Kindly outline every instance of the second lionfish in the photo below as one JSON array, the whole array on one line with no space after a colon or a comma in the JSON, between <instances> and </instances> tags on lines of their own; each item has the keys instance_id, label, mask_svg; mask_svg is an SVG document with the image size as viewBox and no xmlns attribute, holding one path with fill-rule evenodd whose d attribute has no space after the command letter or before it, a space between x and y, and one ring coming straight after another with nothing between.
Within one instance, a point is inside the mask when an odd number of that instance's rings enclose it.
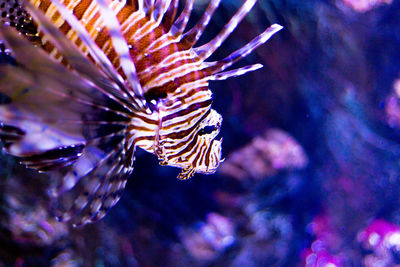
<instances>
[{"instance_id":1,"label":"second lionfish","mask_svg":"<svg viewBox=\"0 0 400 267\"><path fill-rule=\"evenodd\" d=\"M0 38L11 52L17 63L0 66L0 91L4 100L0 106L0 136L6 152L14 156L27 167L50 172L61 180L51 193L60 201L58 217L65 221L71 220L75 224L80 225L100 219L119 199L133 168L135 149L139 147L157 156L161 164L182 168L178 178L187 179L197 172L207 174L214 173L221 162L221 140L216 139L221 127L222 117L211 108L212 94L208 87L209 80L221 80L246 73L263 67L259 64L232 70L225 70L264 43L283 27L274 24L246 45L223 59L216 61L207 61L251 9L257 0L246 0L217 36L204 45L195 46L220 3L220 0L211 0L202 17L190 30L186 28L195 0L187 0L178 17L178 0L139 0L135 1L79 0L33 0L10 4L11 0L0 0L2 15L0 27ZM34 45L31 39L24 38L8 25L15 26L23 33L25 24L29 24L29 17L17 20L10 14L18 9L20 15L29 14L36 28L39 45Z\"/></svg>"}]
</instances>

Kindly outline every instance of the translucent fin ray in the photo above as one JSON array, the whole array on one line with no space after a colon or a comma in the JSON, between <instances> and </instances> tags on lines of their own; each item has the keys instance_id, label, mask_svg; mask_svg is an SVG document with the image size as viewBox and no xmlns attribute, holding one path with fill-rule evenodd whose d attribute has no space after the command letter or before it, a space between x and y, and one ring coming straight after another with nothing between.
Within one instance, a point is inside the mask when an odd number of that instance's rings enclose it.
<instances>
[{"instance_id":1,"label":"translucent fin ray","mask_svg":"<svg viewBox=\"0 0 400 267\"><path fill-rule=\"evenodd\" d=\"M133 169L132 164L133 163L132 159L134 159L135 148L132 146L125 151L125 155L120 157L120 160L117 160L114 168L112 168L116 170L116 174L112 176L108 175L109 179L104 182L93 198L101 200L95 205L88 206L86 210L83 210L79 220L74 220L74 225L79 226L83 225L87 223L92 223L103 218L106 214L112 207L116 205L122 195L124 189L128 178Z\"/></svg>"},{"instance_id":2,"label":"translucent fin ray","mask_svg":"<svg viewBox=\"0 0 400 267\"><path fill-rule=\"evenodd\" d=\"M71 218L76 216L83 211L87 205L95 199L94 197L98 192L104 183L113 175L122 152L122 143L120 143L109 155L96 165L92 170L82 177L76 183L72 189L64 192L59 192L58 195L59 200L68 203L67 198L71 198L73 203L69 204L61 203L56 209L58 219L62 221L69 221Z\"/></svg>"},{"instance_id":3,"label":"translucent fin ray","mask_svg":"<svg viewBox=\"0 0 400 267\"><path fill-rule=\"evenodd\" d=\"M81 40L86 46L88 48L89 54L93 57L95 61L110 78L118 85L120 89L127 93L133 102L132 104L136 103L135 99L131 96L125 86L121 75L118 74L110 61L104 53L91 38L85 29L74 15L62 4L57 0L52 0L52 2L57 8L63 17L70 25L73 29L78 35ZM140 108L137 106L138 110ZM30 4L26 4L27 6Z\"/></svg>"},{"instance_id":4,"label":"translucent fin ray","mask_svg":"<svg viewBox=\"0 0 400 267\"><path fill-rule=\"evenodd\" d=\"M183 35L182 39L182 43L183 43L189 47L191 47L195 45L200 38L208 24L209 24L211 18L215 11L218 7L221 1L222 0L218 0L214 1L210 1L210 2L207 8L202 17L193 28L192 28Z\"/></svg>"},{"instance_id":5,"label":"translucent fin ray","mask_svg":"<svg viewBox=\"0 0 400 267\"><path fill-rule=\"evenodd\" d=\"M27 167L39 170L40 171L48 171L67 166L73 163L77 159L79 158L85 145L81 144L66 146L48 150L46 152L39 154L34 154L16 158L21 162Z\"/></svg>"},{"instance_id":6,"label":"translucent fin ray","mask_svg":"<svg viewBox=\"0 0 400 267\"><path fill-rule=\"evenodd\" d=\"M133 92L128 90L131 97L139 107L142 110L146 110L147 113L151 113L150 110L146 104L146 100L144 98L144 93L136 73L136 69L129 52L129 48L125 38L122 34L120 29L120 25L116 17L113 12L108 6L105 0L96 0L100 8L101 14L103 18L104 23L108 30L110 35L114 50L115 50L118 56L121 67Z\"/></svg>"},{"instance_id":7,"label":"translucent fin ray","mask_svg":"<svg viewBox=\"0 0 400 267\"><path fill-rule=\"evenodd\" d=\"M168 9L164 15L162 22L163 25L166 29L166 31L169 31L175 20L179 4L179 0L172 0Z\"/></svg>"},{"instance_id":8,"label":"translucent fin ray","mask_svg":"<svg viewBox=\"0 0 400 267\"><path fill-rule=\"evenodd\" d=\"M73 201L69 206L64 209L59 211L59 219L63 221L67 221L71 220L74 226L79 226L101 219L107 213L109 209L117 203L122 193L122 189L125 187L127 179L133 170L134 152L134 146L129 149L124 149L125 145L122 141L109 157L104 161L100 163L86 176L81 179L79 187L70 191L66 192L67 194L76 193L77 196L72 197Z\"/></svg>"},{"instance_id":9,"label":"translucent fin ray","mask_svg":"<svg viewBox=\"0 0 400 267\"><path fill-rule=\"evenodd\" d=\"M235 77L243 75L249 72L251 72L259 69L263 67L263 65L259 64L256 64L247 66L241 68L215 74L211 76L210 75L210 80L224 80L233 77Z\"/></svg>"},{"instance_id":10,"label":"translucent fin ray","mask_svg":"<svg viewBox=\"0 0 400 267\"><path fill-rule=\"evenodd\" d=\"M85 110L94 112L98 111L107 112L128 118L127 114L123 109L116 110L109 106L104 105L105 100L111 104L112 100L107 100L107 95L96 92L97 88L93 88L90 84L83 82L76 76L66 70L63 73L55 72L50 69L45 73L39 72L31 72L12 66L0 66L0 91L11 99L14 105L18 103L23 109L35 105L42 104L45 106L53 106L59 110L62 106L65 110L62 120L73 122L80 119L66 117L67 112L81 112ZM55 115L49 112L46 117L50 120L54 120ZM36 116L32 112L28 117L33 121ZM59 99L64 99L63 105L60 106ZM16 117L23 118L19 113L15 113Z\"/></svg>"},{"instance_id":11,"label":"translucent fin ray","mask_svg":"<svg viewBox=\"0 0 400 267\"><path fill-rule=\"evenodd\" d=\"M158 22L159 23L161 22L170 5L171 5L171 0L157 0L155 4L155 8L153 14L154 20Z\"/></svg>"},{"instance_id":12,"label":"translucent fin ray","mask_svg":"<svg viewBox=\"0 0 400 267\"><path fill-rule=\"evenodd\" d=\"M154 8L154 1L156 0L143 0L143 10L145 14L149 16L150 15L152 15Z\"/></svg>"},{"instance_id":13,"label":"translucent fin ray","mask_svg":"<svg viewBox=\"0 0 400 267\"><path fill-rule=\"evenodd\" d=\"M82 156L77 160L68 172L62 179L62 183L58 187L57 189L53 191L53 196L58 196L70 190L83 178L103 164L103 163L119 149L123 135L114 135L111 137L101 138L90 144L88 144L82 152ZM110 143L117 143L112 149Z\"/></svg>"},{"instance_id":14,"label":"translucent fin ray","mask_svg":"<svg viewBox=\"0 0 400 267\"><path fill-rule=\"evenodd\" d=\"M249 55L251 53L258 47L268 41L272 36L283 28L282 26L277 24L274 24L268 28L262 33L247 44L241 48L231 54L225 58L216 62L211 62L208 64L218 66L218 70L223 70L229 67L233 64Z\"/></svg>"},{"instance_id":15,"label":"translucent fin ray","mask_svg":"<svg viewBox=\"0 0 400 267\"><path fill-rule=\"evenodd\" d=\"M194 2L194 0L186 0L186 2L185 6L180 15L174 23L170 31L173 36L181 36L184 31L186 27L193 8Z\"/></svg>"},{"instance_id":16,"label":"translucent fin ray","mask_svg":"<svg viewBox=\"0 0 400 267\"><path fill-rule=\"evenodd\" d=\"M216 37L209 42L199 47L193 48L196 52L202 59L206 59L214 53L216 49L218 49L221 45L226 39L235 29L241 21L253 7L257 0L246 0L246 2L244 3Z\"/></svg>"},{"instance_id":17,"label":"translucent fin ray","mask_svg":"<svg viewBox=\"0 0 400 267\"><path fill-rule=\"evenodd\" d=\"M82 75L92 81L98 86L98 90L107 95L111 98L117 101L122 105L129 110L131 104L126 101L126 93L121 91L118 85L107 79L92 62L87 59L75 45L71 44L70 40L65 37L42 12L38 10L27 1L26 7L34 18L38 23L47 38L55 45L58 50L68 62L68 64Z\"/></svg>"}]
</instances>

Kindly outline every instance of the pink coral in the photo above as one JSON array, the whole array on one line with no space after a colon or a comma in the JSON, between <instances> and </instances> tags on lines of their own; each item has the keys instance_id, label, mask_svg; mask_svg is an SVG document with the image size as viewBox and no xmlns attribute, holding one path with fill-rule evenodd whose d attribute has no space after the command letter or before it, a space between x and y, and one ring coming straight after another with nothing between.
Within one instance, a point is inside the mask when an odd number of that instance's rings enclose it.
<instances>
[{"instance_id":1,"label":"pink coral","mask_svg":"<svg viewBox=\"0 0 400 267\"><path fill-rule=\"evenodd\" d=\"M385 4L391 4L392 2L392 0L343 0L344 4L349 7L358 12L363 13L369 11L377 6L379 6Z\"/></svg>"}]
</instances>

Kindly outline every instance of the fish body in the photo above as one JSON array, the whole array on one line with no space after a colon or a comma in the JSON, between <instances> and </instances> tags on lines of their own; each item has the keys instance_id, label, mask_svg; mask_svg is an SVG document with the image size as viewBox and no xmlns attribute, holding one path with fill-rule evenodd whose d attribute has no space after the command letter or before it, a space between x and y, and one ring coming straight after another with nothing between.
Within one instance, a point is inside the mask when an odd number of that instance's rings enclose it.
<instances>
[{"instance_id":1,"label":"fish body","mask_svg":"<svg viewBox=\"0 0 400 267\"><path fill-rule=\"evenodd\" d=\"M52 171L62 180L52 192L62 204L58 216L62 220L72 220L76 226L95 221L103 217L109 209L117 203L132 171L136 146L158 156L160 164L182 168L179 179L188 179L195 173L211 174L215 172L221 161L221 140L217 139L222 123L222 116L211 108L212 94L208 84L210 80L221 80L261 68L260 64L226 71L232 64L246 56L283 27L273 25L245 46L221 60L212 62L207 60L236 27L253 6L257 0L247 0L217 36L209 42L201 46L195 46L219 4L220 0L212 0L198 23L191 29L185 30L193 5L193 0L187 0L181 13L177 18L178 0L168 0L128 2L124 1L86 0L30 0L21 3L35 24L40 44L35 46L4 25L0 27L0 37L11 50L18 66L0 66L0 92L11 99L5 104L0 106L0 137L8 153L17 157L26 166L43 171Z\"/></svg>"}]
</instances>

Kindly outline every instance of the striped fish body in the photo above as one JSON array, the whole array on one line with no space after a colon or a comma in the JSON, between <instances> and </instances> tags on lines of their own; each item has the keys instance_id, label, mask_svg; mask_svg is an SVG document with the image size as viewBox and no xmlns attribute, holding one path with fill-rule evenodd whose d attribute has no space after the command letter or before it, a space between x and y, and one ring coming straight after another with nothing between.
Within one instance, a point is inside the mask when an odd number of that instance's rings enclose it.
<instances>
[{"instance_id":1,"label":"striped fish body","mask_svg":"<svg viewBox=\"0 0 400 267\"><path fill-rule=\"evenodd\" d=\"M31 46L6 27L1 27L0 36L12 50L21 69L17 67L0 67L4 79L0 79L0 92L11 96L10 104L0 107L0 136L6 147L7 152L18 157L29 167L44 171L56 169L61 181L54 191L54 195L63 203L59 217L63 220L71 220L78 225L101 219L118 200L133 168L135 148L139 147L158 156L160 164L182 168L179 179L188 179L196 172L208 174L215 172L221 161L221 140L216 139L222 125L222 117L211 108L212 94L208 86L209 80L221 80L260 68L258 64L234 70L224 70L247 55L282 28L278 25L273 25L245 46L220 61L211 62L205 61L224 41L253 6L257 0L247 0L217 36L209 42L199 47L195 45L219 4L219 0L211 1L200 21L190 30L185 30L193 5L193 0L188 0L180 15L175 20L178 4L177 0L139 1L135 2L98 0L88 1L32 0L23 4L37 25L42 47L46 54Z\"/></svg>"},{"instance_id":2,"label":"striped fish body","mask_svg":"<svg viewBox=\"0 0 400 267\"><path fill-rule=\"evenodd\" d=\"M207 173L214 173L221 160L221 141L213 139L218 135L222 120L221 116L215 111L211 110L212 94L208 87L208 81L207 77L217 70L218 66L208 68L200 57L195 53L187 39L182 40L182 34L178 28L185 19L181 18L180 22L174 25L167 22L161 23L152 16L124 2L112 1L109 6L118 19L121 26L121 31L128 44L130 49L129 53L135 65L138 78L143 89L146 102L154 103L152 114L138 112L133 116L129 132L136 145L149 152L157 155L161 164L178 167L184 170L178 177L182 179L186 179L196 172ZM102 21L99 5L94 1L65 1L63 3L85 27L91 38L101 48L117 70L123 75L117 55L113 48L112 42L106 27ZM77 45L84 54L88 56L88 51L66 20L62 17L53 3L39 0L31 2L44 12L62 32L66 36ZM62 57L51 43L44 38L43 45L47 52L56 59L62 60ZM212 134L205 134L204 127L213 128ZM171 9L170 13L177 12Z\"/></svg>"}]
</instances>

